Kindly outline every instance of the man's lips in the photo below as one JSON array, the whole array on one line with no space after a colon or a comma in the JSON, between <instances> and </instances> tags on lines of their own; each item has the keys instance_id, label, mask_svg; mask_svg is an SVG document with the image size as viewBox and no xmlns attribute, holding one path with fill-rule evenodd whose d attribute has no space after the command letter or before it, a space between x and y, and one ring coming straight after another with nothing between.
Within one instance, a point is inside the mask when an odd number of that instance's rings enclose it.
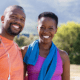
<instances>
[{"instance_id":1,"label":"man's lips","mask_svg":"<svg viewBox=\"0 0 80 80\"><path fill-rule=\"evenodd\" d=\"M22 29L22 26L20 24L14 23L9 24L14 27L16 29Z\"/></svg>"},{"instance_id":2,"label":"man's lips","mask_svg":"<svg viewBox=\"0 0 80 80\"><path fill-rule=\"evenodd\" d=\"M18 29L21 28L17 25L11 25L15 28Z\"/></svg>"},{"instance_id":3,"label":"man's lips","mask_svg":"<svg viewBox=\"0 0 80 80\"><path fill-rule=\"evenodd\" d=\"M21 27L20 26L15 24L11 24L11 28L13 32L17 32L21 31Z\"/></svg>"}]
</instances>

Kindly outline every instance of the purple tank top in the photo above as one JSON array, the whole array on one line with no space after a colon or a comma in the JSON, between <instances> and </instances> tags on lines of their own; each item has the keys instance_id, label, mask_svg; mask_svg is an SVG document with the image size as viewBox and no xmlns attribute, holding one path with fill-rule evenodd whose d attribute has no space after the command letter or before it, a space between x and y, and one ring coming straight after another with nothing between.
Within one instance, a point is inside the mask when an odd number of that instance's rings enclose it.
<instances>
[{"instance_id":1,"label":"purple tank top","mask_svg":"<svg viewBox=\"0 0 80 80\"><path fill-rule=\"evenodd\" d=\"M38 59L35 65L36 66L31 65L27 65L28 76L28 80L38 80L39 73L43 63L45 59L43 56L42 58L39 54ZM61 74L63 73L62 61L58 50L57 51L57 64L56 69L51 79L52 80L62 80ZM25 80L27 80L26 77Z\"/></svg>"}]
</instances>

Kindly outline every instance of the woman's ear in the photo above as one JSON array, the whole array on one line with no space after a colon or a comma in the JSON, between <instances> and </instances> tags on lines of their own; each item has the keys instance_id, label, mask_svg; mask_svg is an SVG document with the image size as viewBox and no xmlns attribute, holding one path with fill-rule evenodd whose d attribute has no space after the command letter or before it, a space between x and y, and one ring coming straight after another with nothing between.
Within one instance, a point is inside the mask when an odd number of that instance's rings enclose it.
<instances>
[{"instance_id":1,"label":"woman's ear","mask_svg":"<svg viewBox=\"0 0 80 80\"><path fill-rule=\"evenodd\" d=\"M58 28L56 28L55 33L56 34Z\"/></svg>"},{"instance_id":2,"label":"woman's ear","mask_svg":"<svg viewBox=\"0 0 80 80\"><path fill-rule=\"evenodd\" d=\"M4 16L2 14L1 18L1 22L4 23Z\"/></svg>"}]
</instances>

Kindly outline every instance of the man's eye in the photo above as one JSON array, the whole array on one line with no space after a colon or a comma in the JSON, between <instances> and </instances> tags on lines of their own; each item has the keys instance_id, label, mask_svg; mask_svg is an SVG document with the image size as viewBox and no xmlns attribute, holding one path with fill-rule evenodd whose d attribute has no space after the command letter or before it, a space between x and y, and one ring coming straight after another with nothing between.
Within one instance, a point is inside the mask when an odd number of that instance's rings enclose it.
<instances>
[{"instance_id":1,"label":"man's eye","mask_svg":"<svg viewBox=\"0 0 80 80\"><path fill-rule=\"evenodd\" d=\"M18 18L15 16L11 16L11 18Z\"/></svg>"},{"instance_id":2,"label":"man's eye","mask_svg":"<svg viewBox=\"0 0 80 80\"><path fill-rule=\"evenodd\" d=\"M39 27L42 29L44 29L44 27Z\"/></svg>"},{"instance_id":3,"label":"man's eye","mask_svg":"<svg viewBox=\"0 0 80 80\"><path fill-rule=\"evenodd\" d=\"M42 30L44 27L41 27Z\"/></svg>"},{"instance_id":4,"label":"man's eye","mask_svg":"<svg viewBox=\"0 0 80 80\"><path fill-rule=\"evenodd\" d=\"M24 21L24 19L19 19L22 21Z\"/></svg>"}]
</instances>

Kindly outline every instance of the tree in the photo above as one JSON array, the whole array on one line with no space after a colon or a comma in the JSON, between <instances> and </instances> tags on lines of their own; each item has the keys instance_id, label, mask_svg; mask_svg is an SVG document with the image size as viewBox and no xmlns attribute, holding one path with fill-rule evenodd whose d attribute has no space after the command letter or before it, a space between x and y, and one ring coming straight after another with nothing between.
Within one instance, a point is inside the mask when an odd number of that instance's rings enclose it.
<instances>
[{"instance_id":1,"label":"tree","mask_svg":"<svg viewBox=\"0 0 80 80\"><path fill-rule=\"evenodd\" d=\"M20 47L26 46L27 44L27 46L34 41L38 39L38 36L34 36L31 34L29 38L25 36L21 35L20 35L18 39L17 36L14 38L14 40L18 45Z\"/></svg>"},{"instance_id":2,"label":"tree","mask_svg":"<svg viewBox=\"0 0 80 80\"><path fill-rule=\"evenodd\" d=\"M66 51L67 52L68 52L70 59L71 60L73 60L74 57L75 59L75 52L74 43L76 42L78 35L80 31L80 24L73 22L69 22L66 24L62 24L59 28L58 26L58 30L54 38L53 37L53 41L57 47L61 49ZM72 63L73 61L70 62ZM80 49L79 47L78 49ZM72 55L72 56L71 57L71 55ZM71 58L72 58L73 59L71 59Z\"/></svg>"},{"instance_id":3,"label":"tree","mask_svg":"<svg viewBox=\"0 0 80 80\"><path fill-rule=\"evenodd\" d=\"M80 31L79 33L75 43L74 44L75 53L77 54L75 54L76 58L75 56L74 61L76 64L80 64Z\"/></svg>"}]
</instances>

